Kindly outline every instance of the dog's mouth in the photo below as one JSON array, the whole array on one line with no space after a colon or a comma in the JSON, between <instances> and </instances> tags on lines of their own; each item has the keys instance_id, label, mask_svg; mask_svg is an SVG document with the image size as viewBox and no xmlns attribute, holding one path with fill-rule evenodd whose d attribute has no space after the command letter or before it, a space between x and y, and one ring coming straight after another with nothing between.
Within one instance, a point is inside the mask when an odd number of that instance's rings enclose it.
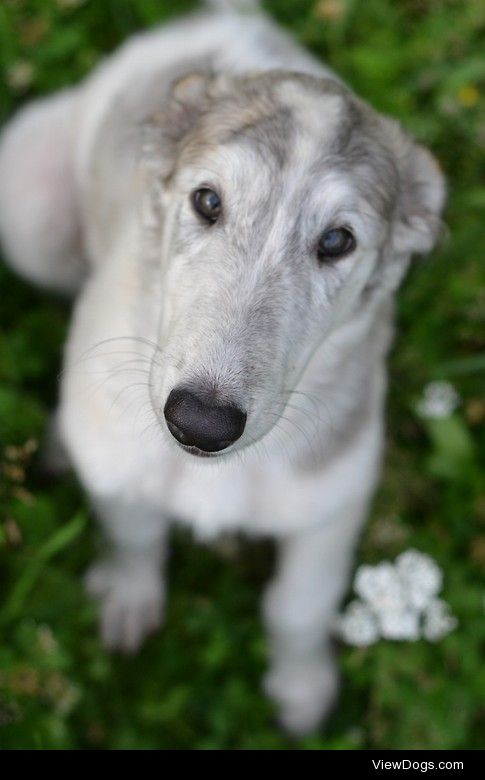
<instances>
[{"instance_id":1,"label":"dog's mouth","mask_svg":"<svg viewBox=\"0 0 485 780\"><path fill-rule=\"evenodd\" d=\"M200 449L193 445L186 445L178 442L178 446L184 451L196 457L203 458L216 458L221 456L225 451L225 450L215 452L211 452Z\"/></svg>"}]
</instances>

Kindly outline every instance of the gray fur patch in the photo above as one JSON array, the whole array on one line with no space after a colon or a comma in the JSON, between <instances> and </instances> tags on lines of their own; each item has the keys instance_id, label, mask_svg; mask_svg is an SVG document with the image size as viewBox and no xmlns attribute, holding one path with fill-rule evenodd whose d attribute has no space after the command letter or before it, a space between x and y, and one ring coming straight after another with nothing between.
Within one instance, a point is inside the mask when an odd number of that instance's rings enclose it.
<instances>
[{"instance_id":1,"label":"gray fur patch","mask_svg":"<svg viewBox=\"0 0 485 780\"><path fill-rule=\"evenodd\" d=\"M276 108L273 112L256 120L247 122L231 131L223 142L237 141L249 144L252 150L260 154L266 163L270 162L279 169L283 168L286 164L291 147L294 142L295 130L293 124L292 112L287 108Z\"/></svg>"}]
</instances>

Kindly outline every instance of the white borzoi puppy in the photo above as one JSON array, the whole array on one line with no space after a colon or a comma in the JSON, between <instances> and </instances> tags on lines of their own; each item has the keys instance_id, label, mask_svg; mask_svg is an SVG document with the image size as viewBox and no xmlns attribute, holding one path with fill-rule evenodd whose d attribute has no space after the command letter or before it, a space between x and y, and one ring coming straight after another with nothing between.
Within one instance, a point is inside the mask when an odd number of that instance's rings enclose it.
<instances>
[{"instance_id":1,"label":"white borzoi puppy","mask_svg":"<svg viewBox=\"0 0 485 780\"><path fill-rule=\"evenodd\" d=\"M336 693L337 677L330 647L331 619L346 587L356 542L377 482L382 449L385 360L392 333L392 300L413 252L429 251L439 233L444 181L431 155L404 133L397 123L376 113L256 9L239 15L227 1L217 8L136 37L98 67L82 85L26 106L4 131L0 152L0 233L7 258L19 272L39 284L77 295L55 428L111 544L109 552L88 573L88 588L100 601L102 635L107 647L134 650L161 622L164 601L163 566L166 531L173 519L190 524L200 538L235 530L276 537L279 550L277 571L265 594L263 610L270 642L270 666L264 687L277 704L282 723L295 734L314 729L328 709Z\"/></svg>"}]
</instances>

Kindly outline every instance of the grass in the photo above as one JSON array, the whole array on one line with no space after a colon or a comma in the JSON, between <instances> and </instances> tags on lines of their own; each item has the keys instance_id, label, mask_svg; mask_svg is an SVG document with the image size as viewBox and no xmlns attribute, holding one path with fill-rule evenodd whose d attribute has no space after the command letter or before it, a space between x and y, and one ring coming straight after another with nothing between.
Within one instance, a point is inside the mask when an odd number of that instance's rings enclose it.
<instances>
[{"instance_id":1,"label":"grass","mask_svg":"<svg viewBox=\"0 0 485 780\"><path fill-rule=\"evenodd\" d=\"M365 0L269 0L266 7L303 43L338 70L365 99L398 118L437 154L449 179L448 239L432 258L416 261L399 299L397 342L391 360L387 449L384 476L359 553L359 561L377 562L411 546L432 554L445 571L445 596L460 621L457 630L438 644L381 642L367 649L342 648L344 684L339 707L324 734L300 742L305 749L482 748L485 729L484 615L485 503L483 472L485 404L484 187L485 107L479 93L485 81L485 7L481 0ZM286 749L293 746L273 725L272 710L258 690L266 655L258 617L258 593L269 572L270 556L264 547L250 546L230 564L209 548L192 546L189 536L176 532L171 560L171 595L166 628L133 660L105 655L98 642L94 609L83 593L81 576L95 548L96 534L81 492L72 477L47 486L39 482L32 467L33 454L56 394L56 382L69 312L66 305L24 284L0 265L0 572L0 746L5 749ZM20 103L76 81L128 34L168 18L174 5L167 0L84 0L4 0L0 6L0 108L4 119ZM439 377L452 381L463 401L452 417L427 425L415 415L415 403L426 383ZM181 11L194 5L186 0L176 4Z\"/></svg>"}]
</instances>

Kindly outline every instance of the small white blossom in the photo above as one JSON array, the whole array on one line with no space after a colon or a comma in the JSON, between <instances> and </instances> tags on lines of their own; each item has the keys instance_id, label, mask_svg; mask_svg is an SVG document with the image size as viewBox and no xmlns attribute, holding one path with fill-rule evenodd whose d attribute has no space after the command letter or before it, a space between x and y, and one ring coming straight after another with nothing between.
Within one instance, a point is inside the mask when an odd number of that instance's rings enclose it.
<instances>
[{"instance_id":1,"label":"small white blossom","mask_svg":"<svg viewBox=\"0 0 485 780\"><path fill-rule=\"evenodd\" d=\"M434 381L427 384L424 389L423 395L416 407L416 411L422 418L429 419L444 418L449 416L458 406L460 402L460 398L452 384L446 381Z\"/></svg>"},{"instance_id":2,"label":"small white blossom","mask_svg":"<svg viewBox=\"0 0 485 780\"><path fill-rule=\"evenodd\" d=\"M402 641L416 641L422 637L430 641L437 641L455 628L458 620L450 613L448 605L436 597L442 586L443 576L440 569L430 556L411 549L399 555L394 564L386 560L375 566L364 565L358 568L354 581L355 592L360 598L351 602L337 621L336 627L341 637L349 644L366 647L381 638Z\"/></svg>"},{"instance_id":3,"label":"small white blossom","mask_svg":"<svg viewBox=\"0 0 485 780\"><path fill-rule=\"evenodd\" d=\"M434 599L427 607L424 613L423 628L423 636L429 641L436 641L447 635L456 628L458 621L451 613L448 604L440 599Z\"/></svg>"},{"instance_id":4,"label":"small white blossom","mask_svg":"<svg viewBox=\"0 0 485 780\"><path fill-rule=\"evenodd\" d=\"M339 619L337 625L340 634L347 643L356 646L367 646L376 642L379 638L379 631L376 619L374 614L370 607L356 599L348 605L344 614Z\"/></svg>"},{"instance_id":5,"label":"small white blossom","mask_svg":"<svg viewBox=\"0 0 485 780\"><path fill-rule=\"evenodd\" d=\"M382 638L403 641L415 641L420 638L419 613L411 609L401 608L396 609L379 611L377 617Z\"/></svg>"},{"instance_id":6,"label":"small white blossom","mask_svg":"<svg viewBox=\"0 0 485 780\"><path fill-rule=\"evenodd\" d=\"M405 600L410 607L422 611L441 589L443 580L442 572L430 556L414 550L408 550L397 557L395 567L401 583Z\"/></svg>"},{"instance_id":7,"label":"small white blossom","mask_svg":"<svg viewBox=\"0 0 485 780\"><path fill-rule=\"evenodd\" d=\"M376 610L387 610L399 607L402 604L403 596L401 583L394 566L388 562L383 562L375 566L363 565L357 570L355 577L354 586L356 594L371 605Z\"/></svg>"}]
</instances>

